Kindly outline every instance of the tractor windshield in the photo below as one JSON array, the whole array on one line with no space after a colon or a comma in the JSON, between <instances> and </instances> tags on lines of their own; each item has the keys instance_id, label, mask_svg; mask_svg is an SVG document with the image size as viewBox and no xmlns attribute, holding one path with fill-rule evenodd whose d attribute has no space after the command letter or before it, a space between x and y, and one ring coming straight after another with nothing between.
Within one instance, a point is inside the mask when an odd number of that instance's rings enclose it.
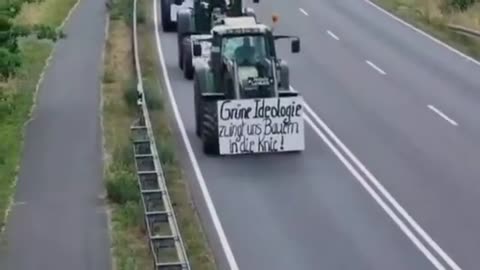
<instances>
[{"instance_id":1,"label":"tractor windshield","mask_svg":"<svg viewBox=\"0 0 480 270\"><path fill-rule=\"evenodd\" d=\"M240 98L257 98L270 97L274 96L272 65L273 63L270 58L269 45L265 35L238 35L234 36L225 36L222 40L222 56L235 63L235 77L239 84Z\"/></svg>"},{"instance_id":2,"label":"tractor windshield","mask_svg":"<svg viewBox=\"0 0 480 270\"><path fill-rule=\"evenodd\" d=\"M222 39L222 50L223 56L231 60L234 60L239 65L255 65L263 60L268 57L268 46L266 41L265 36L261 35L237 35L235 36L227 36Z\"/></svg>"}]
</instances>

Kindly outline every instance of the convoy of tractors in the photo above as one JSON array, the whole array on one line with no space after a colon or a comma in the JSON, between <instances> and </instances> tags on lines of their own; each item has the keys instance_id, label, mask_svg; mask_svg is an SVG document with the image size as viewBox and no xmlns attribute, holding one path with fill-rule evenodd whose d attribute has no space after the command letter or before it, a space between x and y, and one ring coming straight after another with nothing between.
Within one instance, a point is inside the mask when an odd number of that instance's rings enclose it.
<instances>
[{"instance_id":1,"label":"convoy of tractors","mask_svg":"<svg viewBox=\"0 0 480 270\"><path fill-rule=\"evenodd\" d=\"M205 154L236 154L278 152L299 152L304 150L303 119L303 101L298 93L290 88L289 68L286 62L277 56L275 41L281 39L291 39L291 53L297 53L301 50L299 37L283 35L274 35L271 27L258 21L253 8L243 8L242 0L161 0L161 21L164 32L177 32L178 65L186 79L193 81L196 134L202 140L203 150ZM259 0L252 0L257 4Z\"/></svg>"}]
</instances>

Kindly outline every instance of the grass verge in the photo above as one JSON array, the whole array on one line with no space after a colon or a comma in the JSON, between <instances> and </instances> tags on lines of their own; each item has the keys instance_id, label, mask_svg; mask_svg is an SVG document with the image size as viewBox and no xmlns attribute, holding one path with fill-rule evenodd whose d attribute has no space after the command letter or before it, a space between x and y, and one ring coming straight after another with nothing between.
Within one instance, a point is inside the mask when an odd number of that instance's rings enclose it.
<instances>
[{"instance_id":1,"label":"grass verge","mask_svg":"<svg viewBox=\"0 0 480 270\"><path fill-rule=\"evenodd\" d=\"M60 26L72 7L73 7L78 0L46 0L42 1L29 3L24 3L20 12L15 19L15 24L26 25L44 24L49 26L56 27Z\"/></svg>"},{"instance_id":2,"label":"grass verge","mask_svg":"<svg viewBox=\"0 0 480 270\"><path fill-rule=\"evenodd\" d=\"M48 58L52 51L54 43L47 40L41 40L31 37L20 39L19 44L23 64L17 75L7 81L0 82L0 199L0 232L3 228L7 211L8 205L15 188L15 183L23 142L24 123L28 120L36 93L36 87ZM55 27L59 26L70 10L75 5L76 0L45 0L40 4L32 3L23 5L22 9L15 19L16 23L21 24L28 24L24 13L28 11L31 16L38 18L35 22L39 24L48 23ZM56 3L61 2L62 9L32 9L31 6L46 5L52 5L52 2ZM56 18L54 21L50 18Z\"/></svg>"},{"instance_id":3,"label":"grass verge","mask_svg":"<svg viewBox=\"0 0 480 270\"><path fill-rule=\"evenodd\" d=\"M454 24L459 25L480 31L480 3L478 3L465 12L444 12L442 5L443 1L437 0L372 0L387 10L415 26L429 33L433 36L469 55L480 60L480 38L469 37L451 30L446 26L449 24Z\"/></svg>"},{"instance_id":4,"label":"grass verge","mask_svg":"<svg viewBox=\"0 0 480 270\"><path fill-rule=\"evenodd\" d=\"M172 135L169 118L163 104L168 101L162 97L167 95L158 76L162 71L158 65L156 43L152 31L154 31L153 18L153 11L150 7L152 2L148 0L139 0L139 7L143 15L138 17L140 21L145 16L145 23L139 25L139 34L140 46L139 50L146 94L148 99L151 100L148 104L150 111L151 109L152 124L156 138L159 154L162 160L163 166L167 179L167 183L171 197L176 213L177 220L187 249L192 269L205 270L212 270L216 269L213 256L210 250L197 213L194 209L189 192L188 184L184 181L184 177L174 147L176 144Z\"/></svg>"},{"instance_id":5,"label":"grass verge","mask_svg":"<svg viewBox=\"0 0 480 270\"><path fill-rule=\"evenodd\" d=\"M135 76L132 63L133 52L131 44L131 28L123 18L128 15L128 9L118 11L119 3L115 1L113 13L119 11L119 16L111 16L109 24L109 31L105 51L103 83L102 87L103 103L103 119L106 159L106 184L110 204L112 231L112 241L114 260L114 269L150 269L152 262L144 233L140 195L136 184L135 171L130 140L130 126L135 118L135 100L130 98L129 94L135 94Z\"/></svg>"},{"instance_id":6,"label":"grass verge","mask_svg":"<svg viewBox=\"0 0 480 270\"><path fill-rule=\"evenodd\" d=\"M130 126L136 116L136 91L135 77L132 60L130 13L132 0L116 0L111 14L109 36L106 47L105 70L103 82L103 121L107 155L106 182L111 209L114 264L116 269L148 269L152 263L143 221L143 210L136 181L132 149L130 142ZM192 268L198 270L212 270L216 269L198 218L191 204L187 186L183 180L182 173L176 155L167 113L164 109L164 101L161 92L161 85L157 77L159 70L155 60L157 59L153 34L152 10L147 7L151 4L149 0L140 0L138 8L139 52L150 113L168 186L173 205Z\"/></svg>"}]
</instances>

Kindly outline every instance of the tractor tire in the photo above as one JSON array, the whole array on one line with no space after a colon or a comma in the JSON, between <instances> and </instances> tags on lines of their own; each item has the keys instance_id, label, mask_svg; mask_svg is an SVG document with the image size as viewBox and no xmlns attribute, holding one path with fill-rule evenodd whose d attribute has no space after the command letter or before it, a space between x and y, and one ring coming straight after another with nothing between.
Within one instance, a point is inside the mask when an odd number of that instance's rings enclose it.
<instances>
[{"instance_id":1,"label":"tractor tire","mask_svg":"<svg viewBox=\"0 0 480 270\"><path fill-rule=\"evenodd\" d=\"M172 21L171 18L171 5L174 3L173 0L160 0L161 2L161 15L162 27L164 32L171 32L175 31L176 27L176 22Z\"/></svg>"},{"instance_id":2,"label":"tractor tire","mask_svg":"<svg viewBox=\"0 0 480 270\"><path fill-rule=\"evenodd\" d=\"M202 127L201 121L202 117L202 112L201 107L202 109L201 98L201 87L200 82L198 76L194 76L194 102L195 122L195 132L197 136L197 137L201 137L202 131L201 127Z\"/></svg>"},{"instance_id":3,"label":"tractor tire","mask_svg":"<svg viewBox=\"0 0 480 270\"><path fill-rule=\"evenodd\" d=\"M290 90L290 76L289 67L286 61L285 60L281 60L279 66L280 64L280 76L279 80L280 84L279 90L280 89Z\"/></svg>"},{"instance_id":4,"label":"tractor tire","mask_svg":"<svg viewBox=\"0 0 480 270\"><path fill-rule=\"evenodd\" d=\"M202 102L201 107L199 108L202 112L201 117L201 125L202 123L201 131L201 135L203 146L203 152L208 155L219 155L220 151L219 147L218 128L217 117L216 102Z\"/></svg>"},{"instance_id":5,"label":"tractor tire","mask_svg":"<svg viewBox=\"0 0 480 270\"><path fill-rule=\"evenodd\" d=\"M218 140L209 140L203 142L203 151L206 155L210 155L214 156L219 155L219 147Z\"/></svg>"},{"instance_id":6,"label":"tractor tire","mask_svg":"<svg viewBox=\"0 0 480 270\"><path fill-rule=\"evenodd\" d=\"M183 73L185 78L189 80L192 80L194 75L194 70L193 63L192 58L193 60L192 46L190 37L186 37L183 41Z\"/></svg>"},{"instance_id":7,"label":"tractor tire","mask_svg":"<svg viewBox=\"0 0 480 270\"><path fill-rule=\"evenodd\" d=\"M177 15L177 39L178 57L177 55L178 60L178 64L180 69L183 69L183 40L185 37L181 35L190 31L191 14L191 10L187 9L188 10L180 10L178 14Z\"/></svg>"},{"instance_id":8,"label":"tractor tire","mask_svg":"<svg viewBox=\"0 0 480 270\"><path fill-rule=\"evenodd\" d=\"M177 45L178 53L177 57L178 61L178 65L181 70L183 70L183 52L183 40L179 40L182 38L178 37Z\"/></svg>"}]
</instances>

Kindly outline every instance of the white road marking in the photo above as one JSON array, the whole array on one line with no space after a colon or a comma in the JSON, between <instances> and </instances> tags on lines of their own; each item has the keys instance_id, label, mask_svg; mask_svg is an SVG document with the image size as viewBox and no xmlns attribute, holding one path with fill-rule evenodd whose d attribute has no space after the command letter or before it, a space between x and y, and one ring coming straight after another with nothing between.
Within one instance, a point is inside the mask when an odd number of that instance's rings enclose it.
<instances>
[{"instance_id":1,"label":"white road marking","mask_svg":"<svg viewBox=\"0 0 480 270\"><path fill-rule=\"evenodd\" d=\"M354 177L377 203L397 225L401 230L427 258L438 270L447 270L425 246L415 235L401 219L371 186L365 179L358 171L347 159L325 134L316 126L307 114L305 114L304 118L306 121L320 137ZM308 105L305 104L308 112L309 112Z\"/></svg>"},{"instance_id":2,"label":"white road marking","mask_svg":"<svg viewBox=\"0 0 480 270\"><path fill-rule=\"evenodd\" d=\"M184 124L181 118L177 104L171 86L167 68L164 59L159 35L157 1L153 0L155 35L158 55L162 68L168 94L171 103L175 118L177 123L190 160L195 173L209 213L213 222L214 227L218 235L222 247L229 265L230 270L239 270L239 268L232 251L211 197L207 186L199 165L186 132Z\"/></svg>"},{"instance_id":3,"label":"white road marking","mask_svg":"<svg viewBox=\"0 0 480 270\"><path fill-rule=\"evenodd\" d=\"M380 68L370 61L368 60L366 60L366 63L378 72L383 75L386 75L386 72L385 72Z\"/></svg>"},{"instance_id":4,"label":"white road marking","mask_svg":"<svg viewBox=\"0 0 480 270\"><path fill-rule=\"evenodd\" d=\"M18 202L16 202L12 205L17 206L26 205L27 203L28 202L20 201Z\"/></svg>"},{"instance_id":5,"label":"white road marking","mask_svg":"<svg viewBox=\"0 0 480 270\"><path fill-rule=\"evenodd\" d=\"M325 132L338 146L343 152L357 167L366 177L366 178L383 196L413 229L453 270L462 270L424 230L407 212L386 189L370 171L358 159L333 132L319 116L309 106L305 101L305 109L313 118L316 122ZM389 207L384 208L384 204L383 199L379 198L378 195L369 185L353 166L332 143L320 129L313 125L312 121L306 119L315 131L356 178L369 193L380 205L409 238L422 252L438 270L443 270L445 268L418 239L414 234L412 234L409 228L404 226L403 221L399 220ZM309 118L307 114L305 118Z\"/></svg>"},{"instance_id":6,"label":"white road marking","mask_svg":"<svg viewBox=\"0 0 480 270\"><path fill-rule=\"evenodd\" d=\"M428 108L437 114L445 120L451 124L455 126L458 126L458 124L457 122L453 120L441 111L434 106L432 105L428 105Z\"/></svg>"},{"instance_id":7,"label":"white road marking","mask_svg":"<svg viewBox=\"0 0 480 270\"><path fill-rule=\"evenodd\" d=\"M299 11L303 13L304 15L309 16L309 15L303 8L299 8Z\"/></svg>"},{"instance_id":8,"label":"white road marking","mask_svg":"<svg viewBox=\"0 0 480 270\"><path fill-rule=\"evenodd\" d=\"M469 61L472 62L477 65L480 66L480 62L469 56L463 53L449 45L420 29L419 29L403 20L396 16L369 0L364 0L365 2L379 11L386 15L405 26L414 31L426 37L435 43L442 46L450 51L455 53Z\"/></svg>"},{"instance_id":9,"label":"white road marking","mask_svg":"<svg viewBox=\"0 0 480 270\"><path fill-rule=\"evenodd\" d=\"M327 34L331 36L333 38L337 40L339 40L339 37L334 34L334 33L329 30L327 30Z\"/></svg>"}]
</instances>

